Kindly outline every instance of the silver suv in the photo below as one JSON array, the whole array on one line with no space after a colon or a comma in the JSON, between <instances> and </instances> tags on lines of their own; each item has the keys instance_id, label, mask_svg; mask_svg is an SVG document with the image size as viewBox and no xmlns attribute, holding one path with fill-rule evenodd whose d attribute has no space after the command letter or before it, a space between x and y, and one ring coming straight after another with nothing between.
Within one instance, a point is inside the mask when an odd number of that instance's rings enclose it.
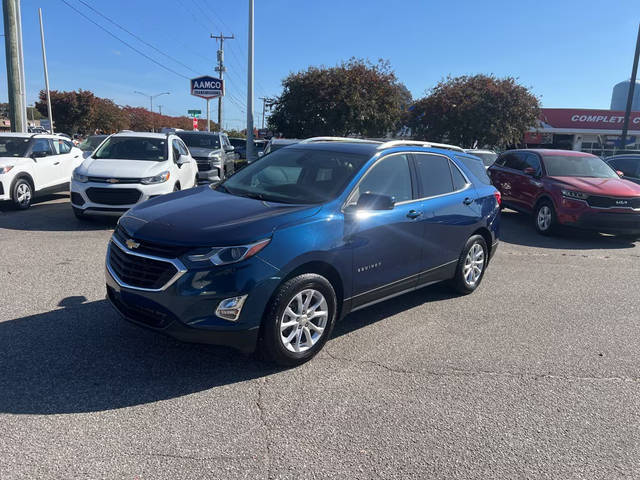
<instances>
[{"instance_id":1,"label":"silver suv","mask_svg":"<svg viewBox=\"0 0 640 480\"><path fill-rule=\"evenodd\" d=\"M230 143L226 134L218 132L179 131L175 134L182 139L189 149L192 157L197 161L198 171L198 180L217 183L228 177L234 173L236 156L234 147Z\"/></svg>"}]
</instances>

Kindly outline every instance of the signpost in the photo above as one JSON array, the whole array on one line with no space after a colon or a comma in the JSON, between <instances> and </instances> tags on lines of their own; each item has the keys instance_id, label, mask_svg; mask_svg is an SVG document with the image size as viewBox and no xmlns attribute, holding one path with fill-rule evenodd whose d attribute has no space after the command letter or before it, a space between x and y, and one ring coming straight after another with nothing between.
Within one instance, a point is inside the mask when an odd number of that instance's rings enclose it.
<instances>
[{"instance_id":1,"label":"signpost","mask_svg":"<svg viewBox=\"0 0 640 480\"><path fill-rule=\"evenodd\" d=\"M210 99L224 96L224 81L221 79L209 76L202 76L190 80L190 85L191 95L197 96L206 99L207 119L207 131L210 131L210 112L209 103Z\"/></svg>"}]
</instances>

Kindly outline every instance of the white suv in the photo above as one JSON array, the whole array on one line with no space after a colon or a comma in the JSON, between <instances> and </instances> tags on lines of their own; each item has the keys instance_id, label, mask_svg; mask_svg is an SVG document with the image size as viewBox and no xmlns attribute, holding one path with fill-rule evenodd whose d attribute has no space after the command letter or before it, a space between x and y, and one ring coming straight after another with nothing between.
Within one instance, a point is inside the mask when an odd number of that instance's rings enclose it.
<instances>
[{"instance_id":1,"label":"white suv","mask_svg":"<svg viewBox=\"0 0 640 480\"><path fill-rule=\"evenodd\" d=\"M73 145L71 141L59 135L19 133L1 133L0 138L0 200L11 200L17 209L28 209L36 193L49 193L68 189L73 170L82 162L82 151Z\"/></svg>"},{"instance_id":2,"label":"white suv","mask_svg":"<svg viewBox=\"0 0 640 480\"><path fill-rule=\"evenodd\" d=\"M182 140L173 133L120 132L109 137L74 171L71 186L71 201L74 213L79 219L87 215L120 215L136 204L156 196L196 186L198 169L196 164Z\"/></svg>"}]
</instances>

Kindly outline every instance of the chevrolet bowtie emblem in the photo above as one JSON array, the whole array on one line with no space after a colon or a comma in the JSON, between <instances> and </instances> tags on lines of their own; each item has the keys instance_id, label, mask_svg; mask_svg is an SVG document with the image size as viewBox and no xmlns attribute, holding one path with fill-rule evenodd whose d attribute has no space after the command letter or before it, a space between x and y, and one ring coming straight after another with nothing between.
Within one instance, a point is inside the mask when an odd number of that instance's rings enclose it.
<instances>
[{"instance_id":1,"label":"chevrolet bowtie emblem","mask_svg":"<svg viewBox=\"0 0 640 480\"><path fill-rule=\"evenodd\" d=\"M127 239L125 243L128 249L135 249L139 247L140 245L141 244L137 242L132 239Z\"/></svg>"},{"instance_id":2,"label":"chevrolet bowtie emblem","mask_svg":"<svg viewBox=\"0 0 640 480\"><path fill-rule=\"evenodd\" d=\"M109 178L111 179L107 179L106 182L112 184L119 183L119 180L115 178Z\"/></svg>"}]
</instances>

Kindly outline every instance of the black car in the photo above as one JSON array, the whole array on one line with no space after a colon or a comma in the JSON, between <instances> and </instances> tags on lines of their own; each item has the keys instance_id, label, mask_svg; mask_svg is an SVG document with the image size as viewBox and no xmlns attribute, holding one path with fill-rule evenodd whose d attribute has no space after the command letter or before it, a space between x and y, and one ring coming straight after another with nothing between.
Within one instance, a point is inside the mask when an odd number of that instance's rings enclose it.
<instances>
[{"instance_id":1,"label":"black car","mask_svg":"<svg viewBox=\"0 0 640 480\"><path fill-rule=\"evenodd\" d=\"M615 170L623 173L623 178L634 182L640 184L640 153L634 153L630 154L621 154L606 158L605 161Z\"/></svg>"}]
</instances>

